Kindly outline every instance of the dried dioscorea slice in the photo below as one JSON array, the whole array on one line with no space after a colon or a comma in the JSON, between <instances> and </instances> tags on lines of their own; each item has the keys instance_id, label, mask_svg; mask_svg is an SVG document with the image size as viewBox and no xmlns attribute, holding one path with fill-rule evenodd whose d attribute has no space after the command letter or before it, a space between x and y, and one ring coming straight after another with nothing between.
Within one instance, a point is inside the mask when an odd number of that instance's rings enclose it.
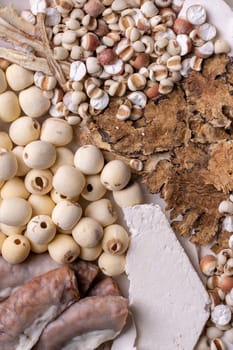
<instances>
[{"instance_id":1,"label":"dried dioscorea slice","mask_svg":"<svg viewBox=\"0 0 233 350\"><path fill-rule=\"evenodd\" d=\"M22 286L17 290L5 301L0 306L0 349L3 350L15 349L20 350L30 350L37 341L46 325L55 318L70 305L79 299L79 293L77 288L76 279L73 271L67 267L63 267L49 272L43 275L37 277L31 280Z\"/></svg>"},{"instance_id":2,"label":"dried dioscorea slice","mask_svg":"<svg viewBox=\"0 0 233 350\"><path fill-rule=\"evenodd\" d=\"M85 298L74 304L55 320L48 325L44 331L38 343L35 348L35 350L69 350L73 349L78 350L94 350L102 343L115 338L121 331L125 324L128 313L128 300L120 296L94 296Z\"/></svg>"},{"instance_id":3,"label":"dried dioscorea slice","mask_svg":"<svg viewBox=\"0 0 233 350\"><path fill-rule=\"evenodd\" d=\"M0 300L7 298L11 294L14 289L23 284L32 278L33 278L61 266L49 257L47 253L44 254L36 255L32 255L24 262L20 264L12 265L8 263L0 256ZM83 295L89 288L92 282L97 275L99 270L97 266L91 263L78 260L69 265L70 268L75 271L78 282L80 294Z\"/></svg>"},{"instance_id":4,"label":"dried dioscorea slice","mask_svg":"<svg viewBox=\"0 0 233 350\"><path fill-rule=\"evenodd\" d=\"M120 296L121 294L121 293L116 282L110 277L105 277L107 278L102 279L91 288L88 294L88 296L107 296L105 295Z\"/></svg>"}]
</instances>

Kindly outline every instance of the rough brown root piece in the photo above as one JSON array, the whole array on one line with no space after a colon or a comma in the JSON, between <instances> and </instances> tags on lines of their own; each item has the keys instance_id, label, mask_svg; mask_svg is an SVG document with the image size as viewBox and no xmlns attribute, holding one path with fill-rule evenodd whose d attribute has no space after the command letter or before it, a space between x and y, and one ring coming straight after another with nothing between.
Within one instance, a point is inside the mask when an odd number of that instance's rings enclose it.
<instances>
[{"instance_id":1,"label":"rough brown root piece","mask_svg":"<svg viewBox=\"0 0 233 350\"><path fill-rule=\"evenodd\" d=\"M32 25L19 16L16 11L11 7L4 7L0 9L0 38L12 45L14 49L10 48L1 48L0 53L0 57L8 60L13 63L17 63L28 69L35 71L41 71L46 74L54 74L63 90L67 91L66 80L69 68L69 64L62 64L54 59L47 35L45 25L45 15L40 12L37 16L37 25Z\"/></svg>"},{"instance_id":2,"label":"rough brown root piece","mask_svg":"<svg viewBox=\"0 0 233 350\"><path fill-rule=\"evenodd\" d=\"M9 61L12 63L14 63L18 64L27 69L35 71L42 71L46 74L50 75L52 74L47 62L46 58L36 57L31 54L17 51L17 50L6 48L0 48L0 57Z\"/></svg>"},{"instance_id":3,"label":"rough brown root piece","mask_svg":"<svg viewBox=\"0 0 233 350\"><path fill-rule=\"evenodd\" d=\"M5 301L0 306L0 346L1 350L17 349L20 350L30 350L39 338L46 325L54 319L70 305L79 299L79 295L74 272L67 267L63 267L49 272L43 275L36 277L25 284L16 291Z\"/></svg>"},{"instance_id":4,"label":"rough brown root piece","mask_svg":"<svg viewBox=\"0 0 233 350\"><path fill-rule=\"evenodd\" d=\"M10 264L0 257L0 300L7 298L12 292L16 288L20 286L29 280L35 277L57 268L61 266L53 260L47 253L43 253L45 254L35 255L31 254L29 258L24 262L20 264L14 265ZM99 270L97 266L91 263L78 260L69 265L70 268L75 271L76 276L78 281L79 290L81 295L84 295L97 275Z\"/></svg>"},{"instance_id":5,"label":"rough brown root piece","mask_svg":"<svg viewBox=\"0 0 233 350\"><path fill-rule=\"evenodd\" d=\"M101 344L116 337L120 333L124 326L128 315L128 300L120 296L93 296L91 297L87 297L74 304L55 320L48 325L44 331L35 349L36 350L51 350L70 349L73 345L73 349L80 350L84 349L84 344L86 349L93 350Z\"/></svg>"},{"instance_id":6,"label":"rough brown root piece","mask_svg":"<svg viewBox=\"0 0 233 350\"><path fill-rule=\"evenodd\" d=\"M49 66L52 72L56 77L60 85L63 89L65 91L67 90L66 83L67 82L65 78L64 74L60 66L56 60L54 58L50 46L49 39L48 41L45 25L45 14L41 13L38 13L37 18L37 27L43 44L45 57L46 57Z\"/></svg>"}]
</instances>

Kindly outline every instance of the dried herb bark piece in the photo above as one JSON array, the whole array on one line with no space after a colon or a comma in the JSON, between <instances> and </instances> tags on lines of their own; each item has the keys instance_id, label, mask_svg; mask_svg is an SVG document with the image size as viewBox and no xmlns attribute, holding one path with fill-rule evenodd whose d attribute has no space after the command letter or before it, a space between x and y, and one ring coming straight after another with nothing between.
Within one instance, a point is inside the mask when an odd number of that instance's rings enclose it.
<instances>
[{"instance_id":1,"label":"dried herb bark piece","mask_svg":"<svg viewBox=\"0 0 233 350\"><path fill-rule=\"evenodd\" d=\"M101 148L112 152L116 157L123 156L128 160L136 157L143 162L142 180L147 186L151 193L161 193L171 214L173 228L180 235L189 237L192 242L203 245L214 241L222 247L225 238L221 225L223 215L218 212L219 203L227 198L227 194L232 188L233 181L231 177L231 143L233 139L233 100L232 93L233 62L224 54L208 59L204 64L202 73L192 72L173 93L148 104L143 117L135 123L117 121L115 115L121 100L116 100L103 114L96 117L89 123L89 141L95 143ZM162 157L163 151L167 159L157 161L157 157ZM143 131L144 138L140 137Z\"/></svg>"},{"instance_id":2,"label":"dried herb bark piece","mask_svg":"<svg viewBox=\"0 0 233 350\"><path fill-rule=\"evenodd\" d=\"M227 194L233 190L233 140L228 141L223 141L216 144L212 144L209 150L210 154L207 169L204 174L205 179L205 183L214 185L217 190Z\"/></svg>"},{"instance_id":3,"label":"dried herb bark piece","mask_svg":"<svg viewBox=\"0 0 233 350\"><path fill-rule=\"evenodd\" d=\"M92 137L94 142L101 147L101 142L107 143L110 150L117 154L129 157L143 157L151 155L157 152L162 152L170 150L174 147L180 146L184 142L186 135L186 117L184 111L185 105L185 101L183 93L181 89L176 89L169 97L160 99L155 102L149 102L145 109L143 118L134 123L131 121L121 121L116 118L116 114L122 100L118 99L114 100L104 112L93 119L88 125Z\"/></svg>"}]
</instances>

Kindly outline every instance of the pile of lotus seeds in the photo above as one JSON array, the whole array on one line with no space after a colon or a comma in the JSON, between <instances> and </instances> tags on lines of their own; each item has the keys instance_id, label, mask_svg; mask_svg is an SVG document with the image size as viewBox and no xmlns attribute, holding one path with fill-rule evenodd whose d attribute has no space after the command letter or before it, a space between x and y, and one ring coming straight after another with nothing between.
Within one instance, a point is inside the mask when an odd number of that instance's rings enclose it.
<instances>
[{"instance_id":1,"label":"pile of lotus seeds","mask_svg":"<svg viewBox=\"0 0 233 350\"><path fill-rule=\"evenodd\" d=\"M66 120L59 118L39 118L44 115L43 102L43 91L34 85L34 74L17 65L2 61L0 73L1 78L0 89L0 120L7 131L0 131L0 250L4 259L11 264L21 263L28 257L31 251L38 254L48 251L51 257L59 263L70 263L78 257L88 261L98 260L99 267L106 275L115 276L124 272L125 264L125 256L130 240L128 233L123 226L116 223L118 215L114 205L121 207L143 203L143 195L139 184L131 179L131 167L120 160L114 160L106 162L102 153L98 148L92 145L81 146L73 152L70 146L74 132L73 128ZM25 92L29 89L34 91L30 99L24 97ZM36 106L34 97L37 93L42 102ZM108 199L112 196L113 200Z\"/></svg>"}]
</instances>

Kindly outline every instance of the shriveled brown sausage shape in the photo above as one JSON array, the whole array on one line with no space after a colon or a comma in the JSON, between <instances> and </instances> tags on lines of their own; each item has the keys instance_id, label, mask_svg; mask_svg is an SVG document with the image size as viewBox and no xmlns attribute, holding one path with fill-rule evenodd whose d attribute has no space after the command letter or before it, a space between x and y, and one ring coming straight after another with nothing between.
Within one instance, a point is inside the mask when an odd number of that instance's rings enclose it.
<instances>
[{"instance_id":1,"label":"shriveled brown sausage shape","mask_svg":"<svg viewBox=\"0 0 233 350\"><path fill-rule=\"evenodd\" d=\"M30 350L37 341L46 325L54 319L70 305L79 299L79 293L77 288L76 279L73 271L67 267L63 267L49 272L33 279L26 283L13 293L8 299L1 303L0 308L0 350Z\"/></svg>"},{"instance_id":2,"label":"shriveled brown sausage shape","mask_svg":"<svg viewBox=\"0 0 233 350\"><path fill-rule=\"evenodd\" d=\"M110 277L105 277L94 285L90 290L88 293L88 296L104 296L109 295L114 296L118 296L122 295L116 282Z\"/></svg>"},{"instance_id":3,"label":"shriveled brown sausage shape","mask_svg":"<svg viewBox=\"0 0 233 350\"><path fill-rule=\"evenodd\" d=\"M51 259L49 255L47 253L43 254L35 255L32 254L25 262L16 265L12 265L7 262L0 256L0 300L3 300L9 296L14 288L19 286L23 284L30 279L57 268L62 266L58 264L58 263ZM91 263L78 260L68 265L75 271L78 282L80 294L83 295L88 289L90 285L96 276L98 272L98 267Z\"/></svg>"},{"instance_id":4,"label":"shriveled brown sausage shape","mask_svg":"<svg viewBox=\"0 0 233 350\"><path fill-rule=\"evenodd\" d=\"M120 332L124 326L128 315L128 300L120 296L94 296L92 297L87 297L74 304L55 320L48 325L44 331L38 343L35 347L35 350L69 350L73 349L78 350L92 350L97 348L100 344L116 337Z\"/></svg>"}]
</instances>

